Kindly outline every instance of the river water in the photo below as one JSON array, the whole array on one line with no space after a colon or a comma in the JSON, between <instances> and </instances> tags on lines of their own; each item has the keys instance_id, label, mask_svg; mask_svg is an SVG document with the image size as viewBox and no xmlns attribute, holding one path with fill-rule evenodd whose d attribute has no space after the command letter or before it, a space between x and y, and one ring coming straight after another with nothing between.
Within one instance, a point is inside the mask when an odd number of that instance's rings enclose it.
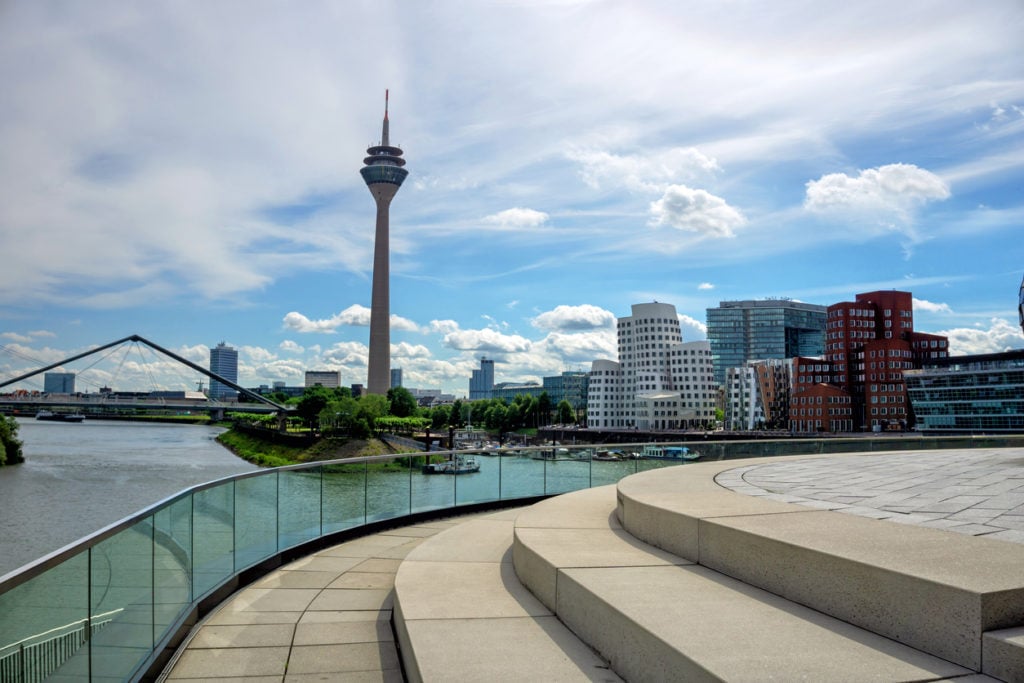
<instances>
[{"instance_id":1,"label":"river water","mask_svg":"<svg viewBox=\"0 0 1024 683\"><path fill-rule=\"evenodd\" d=\"M87 420L79 424L46 422L17 418L26 463L0 468L0 576L191 486L258 468L234 455L213 439L224 429L208 426Z\"/></svg>"}]
</instances>

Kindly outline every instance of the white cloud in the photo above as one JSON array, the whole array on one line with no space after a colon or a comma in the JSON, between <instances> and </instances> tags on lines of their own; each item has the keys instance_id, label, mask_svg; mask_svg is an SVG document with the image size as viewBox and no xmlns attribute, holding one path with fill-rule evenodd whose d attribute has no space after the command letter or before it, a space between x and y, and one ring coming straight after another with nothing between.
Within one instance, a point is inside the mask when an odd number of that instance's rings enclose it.
<instances>
[{"instance_id":1,"label":"white cloud","mask_svg":"<svg viewBox=\"0 0 1024 683\"><path fill-rule=\"evenodd\" d=\"M458 330L460 325L454 320L432 320L429 326L432 332L443 335L449 334Z\"/></svg>"},{"instance_id":2,"label":"white cloud","mask_svg":"<svg viewBox=\"0 0 1024 683\"><path fill-rule=\"evenodd\" d=\"M404 342L391 345L391 353L393 359L402 361L406 360L426 358L430 358L432 355L429 349L423 345L415 345Z\"/></svg>"},{"instance_id":3,"label":"white cloud","mask_svg":"<svg viewBox=\"0 0 1024 683\"><path fill-rule=\"evenodd\" d=\"M587 330L599 328L609 328L614 326L616 318L611 312L594 305L586 304L578 306L560 305L554 309L540 314L531 321L534 327L539 329L564 331L569 330Z\"/></svg>"},{"instance_id":4,"label":"white cloud","mask_svg":"<svg viewBox=\"0 0 1024 683\"><path fill-rule=\"evenodd\" d=\"M283 340L279 345L279 349L284 352L293 353L299 354L304 352L306 349L295 342L291 340Z\"/></svg>"},{"instance_id":5,"label":"white cloud","mask_svg":"<svg viewBox=\"0 0 1024 683\"><path fill-rule=\"evenodd\" d=\"M666 189L663 197L650 205L651 225L658 226L665 225L686 232L690 232L709 237L730 238L735 236L735 230L745 224L746 220L742 213L729 205L726 201L701 189L693 189L683 185L672 185Z\"/></svg>"},{"instance_id":6,"label":"white cloud","mask_svg":"<svg viewBox=\"0 0 1024 683\"><path fill-rule=\"evenodd\" d=\"M368 326L370 321L370 308L355 304L330 318L318 320L313 320L298 312L290 312L283 318L284 328L301 333L313 333L330 334L336 332L340 326ZM413 323L413 329L419 329Z\"/></svg>"},{"instance_id":7,"label":"white cloud","mask_svg":"<svg viewBox=\"0 0 1024 683\"><path fill-rule=\"evenodd\" d=\"M537 350L554 356L555 370L546 374L557 374L564 370L566 364L583 364L588 370L590 362L598 358L613 358L617 356L617 338L613 328L574 333L551 332L544 340L536 344Z\"/></svg>"},{"instance_id":8,"label":"white cloud","mask_svg":"<svg viewBox=\"0 0 1024 683\"><path fill-rule=\"evenodd\" d=\"M390 326L392 330L416 332L421 332L423 331L418 324L413 321L391 313L390 320Z\"/></svg>"},{"instance_id":9,"label":"white cloud","mask_svg":"<svg viewBox=\"0 0 1024 683\"><path fill-rule=\"evenodd\" d=\"M928 202L947 199L951 196L949 188L943 180L931 172L911 164L897 163L864 170L854 177L841 173L828 174L806 184L805 208L814 212L847 214L851 213L872 217L906 222L912 220L914 210Z\"/></svg>"},{"instance_id":10,"label":"white cloud","mask_svg":"<svg viewBox=\"0 0 1024 683\"><path fill-rule=\"evenodd\" d=\"M244 355L248 361L256 363L267 363L276 360L277 355L261 347L255 346L249 346L243 345L238 349L240 356Z\"/></svg>"},{"instance_id":11,"label":"white cloud","mask_svg":"<svg viewBox=\"0 0 1024 683\"><path fill-rule=\"evenodd\" d=\"M1024 335L1019 325L1000 318L991 318L988 328L982 327L980 323L974 328L956 328L937 332L937 334L945 336L949 339L950 355L962 355L996 353L1013 349L1024 348Z\"/></svg>"},{"instance_id":12,"label":"white cloud","mask_svg":"<svg viewBox=\"0 0 1024 683\"><path fill-rule=\"evenodd\" d=\"M321 354L322 359L329 364L332 369L336 369L340 366L355 366L361 368L366 366L368 355L368 349L366 345L358 342L341 342L331 346Z\"/></svg>"},{"instance_id":13,"label":"white cloud","mask_svg":"<svg viewBox=\"0 0 1024 683\"><path fill-rule=\"evenodd\" d=\"M706 338L707 328L705 323L688 315L682 314L677 314L681 327L682 336L684 341L697 341ZM687 329L694 331L699 338L694 340L693 336L686 333Z\"/></svg>"},{"instance_id":14,"label":"white cloud","mask_svg":"<svg viewBox=\"0 0 1024 683\"><path fill-rule=\"evenodd\" d=\"M932 313L951 313L953 312L950 306L945 303L937 303L917 298L913 298L913 308L916 310L924 311Z\"/></svg>"},{"instance_id":15,"label":"white cloud","mask_svg":"<svg viewBox=\"0 0 1024 683\"><path fill-rule=\"evenodd\" d=\"M442 342L446 347L458 350L464 350L505 353L510 353L528 350L531 345L531 341L518 335L506 335L490 328L478 330L457 330L444 335Z\"/></svg>"},{"instance_id":16,"label":"white cloud","mask_svg":"<svg viewBox=\"0 0 1024 683\"><path fill-rule=\"evenodd\" d=\"M12 332L5 332L0 334L0 338L7 339L15 342L24 343L29 343L32 341L32 337L28 335L25 335Z\"/></svg>"},{"instance_id":17,"label":"white cloud","mask_svg":"<svg viewBox=\"0 0 1024 683\"><path fill-rule=\"evenodd\" d=\"M634 192L656 193L665 191L671 184L685 180L693 180L721 170L716 160L705 155L695 148L675 148L660 150L649 155L617 155L606 151L580 150L570 152L567 156L581 165L580 176L587 185L595 189L607 187L616 188L622 187Z\"/></svg>"},{"instance_id":18,"label":"white cloud","mask_svg":"<svg viewBox=\"0 0 1024 683\"><path fill-rule=\"evenodd\" d=\"M534 228L542 225L548 221L549 217L547 213L527 208L521 208L517 207L484 217L481 222L487 225L493 225L505 229L511 229Z\"/></svg>"},{"instance_id":19,"label":"white cloud","mask_svg":"<svg viewBox=\"0 0 1024 683\"><path fill-rule=\"evenodd\" d=\"M698 285L698 289L701 290L710 290L714 289L715 286L711 283L705 282L703 282Z\"/></svg>"}]
</instances>

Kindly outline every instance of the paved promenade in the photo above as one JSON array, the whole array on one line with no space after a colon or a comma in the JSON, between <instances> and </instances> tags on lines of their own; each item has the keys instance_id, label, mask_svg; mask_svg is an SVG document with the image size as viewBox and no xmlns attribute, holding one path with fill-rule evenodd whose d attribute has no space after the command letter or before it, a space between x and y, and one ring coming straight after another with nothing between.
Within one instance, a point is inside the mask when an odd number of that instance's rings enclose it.
<instances>
[{"instance_id":1,"label":"paved promenade","mask_svg":"<svg viewBox=\"0 0 1024 683\"><path fill-rule=\"evenodd\" d=\"M737 492L812 507L896 522L943 529L954 532L1024 543L1024 449L982 449L967 451L946 451L875 453L841 457L834 456L745 466L723 472L715 478L718 483Z\"/></svg>"},{"instance_id":2,"label":"paved promenade","mask_svg":"<svg viewBox=\"0 0 1024 683\"><path fill-rule=\"evenodd\" d=\"M195 629L164 676L167 681L214 680L223 683L250 681L302 682L307 681L403 681L391 626L394 577L403 558L425 539L472 517L468 515L385 531L344 543L286 565L233 595Z\"/></svg>"}]
</instances>

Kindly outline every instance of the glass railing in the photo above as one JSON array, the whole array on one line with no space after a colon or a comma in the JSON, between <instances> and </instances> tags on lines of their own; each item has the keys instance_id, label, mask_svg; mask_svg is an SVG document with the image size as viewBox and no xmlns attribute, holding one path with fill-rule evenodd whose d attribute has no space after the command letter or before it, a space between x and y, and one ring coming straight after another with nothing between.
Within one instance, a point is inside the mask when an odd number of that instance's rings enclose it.
<instances>
[{"instance_id":1,"label":"glass railing","mask_svg":"<svg viewBox=\"0 0 1024 683\"><path fill-rule=\"evenodd\" d=\"M975 439L928 440L917 439L712 442L669 444L618 444L603 446L558 446L369 457L271 469L226 478L188 489L0 579L0 682L37 682L50 676L80 680L132 680L146 675L166 658L166 649L197 616L201 602L207 609L241 573L288 551L301 552L303 544L331 542L331 536L370 524L477 505L540 497L614 483L632 473L684 463L697 458L714 460L761 456L904 448L951 448L999 445Z\"/></svg>"}]
</instances>

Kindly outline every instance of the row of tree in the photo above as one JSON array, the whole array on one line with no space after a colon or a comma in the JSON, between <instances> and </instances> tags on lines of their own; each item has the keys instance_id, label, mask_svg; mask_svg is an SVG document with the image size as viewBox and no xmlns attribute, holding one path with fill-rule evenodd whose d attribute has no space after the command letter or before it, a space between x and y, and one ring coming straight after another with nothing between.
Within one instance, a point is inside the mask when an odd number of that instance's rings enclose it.
<instances>
[{"instance_id":1,"label":"row of tree","mask_svg":"<svg viewBox=\"0 0 1024 683\"><path fill-rule=\"evenodd\" d=\"M294 405L297 418L308 428L315 431L343 433L359 438L383 431L411 433L433 430L460 429L471 425L502 433L548 425L554 420L559 423L575 423L576 416L572 406L566 400L553 407L547 392L537 396L519 395L510 403L502 399L467 401L457 400L452 403L431 407L420 407L410 392L402 387L391 388L385 396L369 394L354 399L348 387L330 388L318 386L307 388L301 397L290 399L284 396L271 397L280 402ZM269 422L275 418L263 418Z\"/></svg>"}]
</instances>

